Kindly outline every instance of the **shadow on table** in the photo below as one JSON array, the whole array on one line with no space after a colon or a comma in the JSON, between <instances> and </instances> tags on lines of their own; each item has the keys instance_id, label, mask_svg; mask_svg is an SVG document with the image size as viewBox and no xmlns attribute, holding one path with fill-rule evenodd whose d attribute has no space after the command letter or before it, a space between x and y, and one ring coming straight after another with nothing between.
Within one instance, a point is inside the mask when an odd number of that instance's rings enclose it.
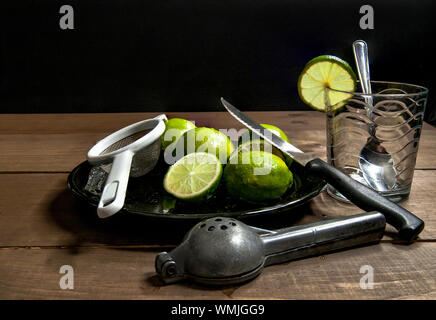
<instances>
[{"instance_id":1,"label":"shadow on table","mask_svg":"<svg viewBox=\"0 0 436 320\"><path fill-rule=\"evenodd\" d=\"M148 246L154 250L163 250L168 246L168 250L181 242L184 236L196 222L180 220L162 220L121 212L107 219L99 219L94 208L76 198L66 189L60 193L51 201L49 209L49 219L59 227L74 235L75 239L69 246L76 247L94 245L125 246ZM251 217L243 220L243 222L261 228L273 230L294 225L299 225L338 217L342 215L349 215L361 212L358 208L358 212L350 211L349 205L339 204L344 207L340 214L330 214L314 207L324 206L328 207L328 202L332 201L324 192L315 199L307 203L286 212ZM400 243L395 230L391 226L387 226L384 239ZM154 245L158 248L153 249ZM313 210L317 211L316 215Z\"/></svg>"},{"instance_id":2,"label":"shadow on table","mask_svg":"<svg viewBox=\"0 0 436 320\"><path fill-rule=\"evenodd\" d=\"M209 291L215 291L219 290L225 295L230 298L232 298L232 294L239 288L247 283L255 280L257 278L243 282L234 284L222 285L209 285L196 283L192 281L186 280L181 281L174 284L166 284L155 274L147 276L144 281L148 283L151 287L158 288L166 286L172 286L177 285L194 289Z\"/></svg>"},{"instance_id":3,"label":"shadow on table","mask_svg":"<svg viewBox=\"0 0 436 320\"><path fill-rule=\"evenodd\" d=\"M99 219L95 209L72 195L69 190L65 190L56 196L50 205L49 210L50 219L59 227L73 234L76 238L72 246L90 245L94 244L101 245L126 246L133 245L151 245L172 247L180 243L187 231L197 223L193 221L180 221L162 220L130 214L126 212L121 212L106 219ZM248 224L267 229L276 229L298 224L312 222L314 217L309 206L306 204L286 212L248 218L242 221Z\"/></svg>"},{"instance_id":4,"label":"shadow on table","mask_svg":"<svg viewBox=\"0 0 436 320\"><path fill-rule=\"evenodd\" d=\"M64 190L56 196L49 206L49 217L56 225L74 235L75 239L69 246L73 254L78 253L81 247L93 245L119 246L123 249L146 251L169 251L181 241L186 233L196 222L174 221L162 221L146 217L137 216L123 212L106 219L99 219L94 208L73 196L69 190ZM314 215L310 202L287 212L254 217L243 221L251 225L272 230L288 226L308 223L328 218L325 214ZM234 291L243 284L220 286L210 286L198 284L188 281L183 281L178 285L204 290L220 290L230 298ZM145 276L144 281L156 289L165 285L156 274L149 274ZM322 205L329 201L325 194L321 194L317 202ZM396 238L394 234L388 231L389 236ZM141 247L142 245L151 247Z\"/></svg>"}]
</instances>

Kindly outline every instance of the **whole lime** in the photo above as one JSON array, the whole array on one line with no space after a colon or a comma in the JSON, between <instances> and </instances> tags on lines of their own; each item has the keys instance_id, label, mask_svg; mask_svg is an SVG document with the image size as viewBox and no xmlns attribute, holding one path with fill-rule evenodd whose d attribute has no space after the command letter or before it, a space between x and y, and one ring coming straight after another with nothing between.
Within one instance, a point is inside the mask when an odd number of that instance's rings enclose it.
<instances>
[{"instance_id":1,"label":"whole lime","mask_svg":"<svg viewBox=\"0 0 436 320\"><path fill-rule=\"evenodd\" d=\"M239 138L238 143L239 146L248 144L249 142L260 141L258 140L265 141L250 130L246 130ZM268 144L263 144L260 149L261 151L268 150L272 149L272 153L278 156L284 160L289 167L293 163L293 159L288 156L284 154L277 148ZM286 134L279 128L273 125L267 124L261 124L264 128L270 131L274 134L280 137L285 141L290 142L290 141ZM258 147L252 145L252 150L260 150L256 148ZM250 151L246 149L248 145L244 147L244 151Z\"/></svg>"},{"instance_id":2,"label":"whole lime","mask_svg":"<svg viewBox=\"0 0 436 320\"><path fill-rule=\"evenodd\" d=\"M262 151L250 151L236 154L230 158L228 163L225 168L223 177L226 188L228 192L231 196L251 202L263 202L280 198L293 183L293 174L282 159L270 153Z\"/></svg>"},{"instance_id":3,"label":"whole lime","mask_svg":"<svg viewBox=\"0 0 436 320\"><path fill-rule=\"evenodd\" d=\"M253 140L242 143L241 143L235 151L236 152L241 153L251 151L262 151L269 152L277 156L283 160L285 160L284 154L278 149L267 142L259 139L260 140Z\"/></svg>"},{"instance_id":4,"label":"whole lime","mask_svg":"<svg viewBox=\"0 0 436 320\"><path fill-rule=\"evenodd\" d=\"M290 141L286 134L279 128L273 125L267 124L261 124L261 126L270 131L274 134L280 137L284 140L288 142L290 142ZM248 141L256 140L259 139L264 140L250 130L247 130L239 137L238 144L239 145Z\"/></svg>"},{"instance_id":5,"label":"whole lime","mask_svg":"<svg viewBox=\"0 0 436 320\"><path fill-rule=\"evenodd\" d=\"M185 119L179 118L171 118L165 122L166 128L161 138L161 146L163 151L171 144L176 141L185 132L196 127L192 122Z\"/></svg>"},{"instance_id":6,"label":"whole lime","mask_svg":"<svg viewBox=\"0 0 436 320\"><path fill-rule=\"evenodd\" d=\"M178 151L183 150L184 155L194 152L205 152L215 154L221 163L226 163L230 155L234 150L234 146L228 137L223 133L212 128L202 127L198 127L185 132L177 143L175 153L181 153Z\"/></svg>"}]
</instances>

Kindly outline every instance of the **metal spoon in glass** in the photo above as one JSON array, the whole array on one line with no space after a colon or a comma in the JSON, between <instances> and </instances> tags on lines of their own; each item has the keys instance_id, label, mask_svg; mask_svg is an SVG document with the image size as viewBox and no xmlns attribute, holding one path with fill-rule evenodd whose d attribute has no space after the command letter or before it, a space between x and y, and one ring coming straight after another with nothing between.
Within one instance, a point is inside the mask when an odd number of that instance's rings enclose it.
<instances>
[{"instance_id":1,"label":"metal spoon in glass","mask_svg":"<svg viewBox=\"0 0 436 320\"><path fill-rule=\"evenodd\" d=\"M377 191L385 192L392 190L396 182L396 172L392 157L380 143L375 136L374 111L369 68L368 50L366 42L362 40L358 40L353 43L353 50L359 78L363 93L368 95L364 97L367 107L367 116L371 122L369 130L370 136L361 151L359 157L359 165L362 171L364 178L368 185Z\"/></svg>"}]
</instances>

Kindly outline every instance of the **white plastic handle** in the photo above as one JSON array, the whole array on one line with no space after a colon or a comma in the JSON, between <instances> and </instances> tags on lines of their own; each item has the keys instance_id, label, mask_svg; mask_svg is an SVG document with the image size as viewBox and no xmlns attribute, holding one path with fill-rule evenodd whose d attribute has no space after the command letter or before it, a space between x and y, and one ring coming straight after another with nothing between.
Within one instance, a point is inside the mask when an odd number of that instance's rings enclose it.
<instances>
[{"instance_id":1,"label":"white plastic handle","mask_svg":"<svg viewBox=\"0 0 436 320\"><path fill-rule=\"evenodd\" d=\"M160 120L164 122L168 120L167 116L165 114L161 114L153 118L154 119Z\"/></svg>"},{"instance_id":2,"label":"white plastic handle","mask_svg":"<svg viewBox=\"0 0 436 320\"><path fill-rule=\"evenodd\" d=\"M111 216L121 210L124 204L129 177L133 154L132 152L127 150L115 156L112 165L110 172L108 176L98 206L97 211L99 218L106 218Z\"/></svg>"}]
</instances>

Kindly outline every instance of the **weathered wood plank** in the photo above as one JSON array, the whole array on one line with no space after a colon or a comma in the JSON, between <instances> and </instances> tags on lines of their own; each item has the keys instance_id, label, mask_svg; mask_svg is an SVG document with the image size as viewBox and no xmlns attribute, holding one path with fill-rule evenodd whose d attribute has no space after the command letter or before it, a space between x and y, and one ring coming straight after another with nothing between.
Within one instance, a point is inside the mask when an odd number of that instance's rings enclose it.
<instances>
[{"instance_id":1,"label":"weathered wood plank","mask_svg":"<svg viewBox=\"0 0 436 320\"><path fill-rule=\"evenodd\" d=\"M58 114L0 114L0 134L5 134L38 133L43 134L70 133L81 132L86 133L112 131L138 121L154 117L161 113L145 112L143 113L102 113ZM289 112L281 111L264 111L262 112L248 112L246 113L262 122L270 121L272 124L292 121L294 125L305 124L306 119L311 119L311 125L315 127L322 127L325 123L325 117L322 113L311 111L293 111ZM226 112L164 112L169 118L180 117L195 121L198 126L215 126L217 129L222 128L237 128L242 127L239 122Z\"/></svg>"},{"instance_id":2,"label":"weathered wood plank","mask_svg":"<svg viewBox=\"0 0 436 320\"><path fill-rule=\"evenodd\" d=\"M35 115L0 115L0 172L67 172L86 159L86 153L93 144L111 132L134 122L157 115L156 113L131 114L81 114L67 115L63 114ZM316 157L326 158L325 143L325 118L323 114L316 112L248 112L258 122L275 124L285 131L296 146ZM241 125L229 115L223 112L194 112L192 113L168 113L168 117L182 117L193 120L200 126L209 126L217 128L229 128L242 129ZM417 161L417 168L436 169L436 149L433 144L436 139L436 129L429 125L425 124L420 144L420 149Z\"/></svg>"},{"instance_id":3,"label":"weathered wood plank","mask_svg":"<svg viewBox=\"0 0 436 320\"><path fill-rule=\"evenodd\" d=\"M436 294L436 243L416 243L408 247L386 243L354 249L268 267L264 269L260 276L246 284L222 288L210 288L186 282L163 286L156 276L154 270L154 258L158 251L142 250L89 248L32 250L28 249L0 249L0 299L238 299L433 299ZM74 290L60 290L59 283L61 276L58 271L62 265L71 265L74 270ZM373 289L361 289L360 284L361 277L360 268L366 264L374 269L374 282Z\"/></svg>"},{"instance_id":4,"label":"weathered wood plank","mask_svg":"<svg viewBox=\"0 0 436 320\"><path fill-rule=\"evenodd\" d=\"M146 219L135 219L121 215L114 220L101 220L96 217L95 211L73 197L66 185L67 174L0 174L0 183L2 191L0 193L0 246L52 246L96 245L114 244L119 245L130 244L159 245L176 244L181 238L191 225L181 225L180 223L164 224ZM262 227L277 228L295 224L302 224L345 215L361 212L357 207L337 201L324 192L304 206L282 215L264 217L250 222ZM418 170L415 174L415 181L410 199L403 202L404 206L419 216L426 222L426 227L419 238L426 240L436 239L436 208L434 204L434 190L436 190L436 170ZM388 233L384 239L389 240L393 235ZM394 230L389 227L388 231Z\"/></svg>"}]
</instances>

